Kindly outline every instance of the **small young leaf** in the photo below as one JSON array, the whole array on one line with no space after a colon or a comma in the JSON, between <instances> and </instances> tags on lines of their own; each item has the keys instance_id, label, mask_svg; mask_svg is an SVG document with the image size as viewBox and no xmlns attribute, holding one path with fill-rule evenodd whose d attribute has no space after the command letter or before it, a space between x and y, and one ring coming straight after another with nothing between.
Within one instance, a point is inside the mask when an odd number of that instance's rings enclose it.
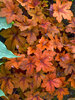
<instances>
[{"instance_id":1,"label":"small young leaf","mask_svg":"<svg viewBox=\"0 0 75 100\"><path fill-rule=\"evenodd\" d=\"M14 21L10 22L13 24L14 24Z\"/></svg>"},{"instance_id":2,"label":"small young leaf","mask_svg":"<svg viewBox=\"0 0 75 100\"><path fill-rule=\"evenodd\" d=\"M5 45L0 41L0 60L3 56L4 57L10 58L21 57L19 56L14 55L11 51L7 49Z\"/></svg>"},{"instance_id":3,"label":"small young leaf","mask_svg":"<svg viewBox=\"0 0 75 100\"><path fill-rule=\"evenodd\" d=\"M11 28L12 27L12 23L8 24L7 25L6 18L4 17L0 17L0 30L4 28L5 29Z\"/></svg>"}]
</instances>

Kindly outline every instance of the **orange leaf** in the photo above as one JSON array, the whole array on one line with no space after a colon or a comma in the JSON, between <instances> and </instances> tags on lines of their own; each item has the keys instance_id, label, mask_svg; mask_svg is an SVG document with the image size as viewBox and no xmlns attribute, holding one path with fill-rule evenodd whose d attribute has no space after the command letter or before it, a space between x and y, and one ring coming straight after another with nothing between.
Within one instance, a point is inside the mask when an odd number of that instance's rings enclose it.
<instances>
[{"instance_id":1,"label":"orange leaf","mask_svg":"<svg viewBox=\"0 0 75 100\"><path fill-rule=\"evenodd\" d=\"M55 90L55 87L58 88L62 85L62 81L58 78L56 78L55 74L50 74L52 75L48 75L44 78L46 79L43 79L42 87L47 89L45 90L49 92L52 94Z\"/></svg>"},{"instance_id":2,"label":"orange leaf","mask_svg":"<svg viewBox=\"0 0 75 100\"><path fill-rule=\"evenodd\" d=\"M63 46L63 45L57 35L55 35L55 39L52 34L48 34L48 36L51 40L49 42L49 46L48 50L50 50L54 51L54 49L58 48L60 50L61 52L61 50Z\"/></svg>"},{"instance_id":3,"label":"orange leaf","mask_svg":"<svg viewBox=\"0 0 75 100\"><path fill-rule=\"evenodd\" d=\"M17 56L21 56L21 57L9 59L10 60L5 63L5 67L9 69L8 70L12 68L14 68L18 69L20 65L25 58L25 55L23 54L20 55L19 53Z\"/></svg>"},{"instance_id":4,"label":"orange leaf","mask_svg":"<svg viewBox=\"0 0 75 100\"><path fill-rule=\"evenodd\" d=\"M26 74L27 72L27 75L31 75L34 71L35 65L35 57L33 56L27 56L29 57L25 58L26 59L21 61L23 62L21 62L19 68L23 70L27 70Z\"/></svg>"},{"instance_id":5,"label":"orange leaf","mask_svg":"<svg viewBox=\"0 0 75 100\"><path fill-rule=\"evenodd\" d=\"M14 87L13 82L12 84L12 79L13 75L12 74L12 78L10 72L8 70L7 71L3 65L1 68L0 76L0 80L1 88L5 93L6 94L7 93L8 94L12 94Z\"/></svg>"},{"instance_id":6,"label":"orange leaf","mask_svg":"<svg viewBox=\"0 0 75 100\"><path fill-rule=\"evenodd\" d=\"M66 30L66 32L69 32L75 34L75 18L74 16L70 22L69 23L71 24L67 25Z\"/></svg>"},{"instance_id":7,"label":"orange leaf","mask_svg":"<svg viewBox=\"0 0 75 100\"><path fill-rule=\"evenodd\" d=\"M63 96L66 95L70 94L69 93L68 88L60 88L56 90L55 95L57 95L58 100L63 100Z\"/></svg>"},{"instance_id":8,"label":"orange leaf","mask_svg":"<svg viewBox=\"0 0 75 100\"><path fill-rule=\"evenodd\" d=\"M50 58L49 53L46 49L42 54L42 51L39 49L37 49L35 53L35 56L36 60L35 65L37 66L36 69L37 72L41 71L41 68L44 72L53 71L51 72L55 71L55 67L51 66L54 65L50 62L51 58L50 60L49 56Z\"/></svg>"},{"instance_id":9,"label":"orange leaf","mask_svg":"<svg viewBox=\"0 0 75 100\"><path fill-rule=\"evenodd\" d=\"M35 93L33 95L33 93L27 96L29 97L25 100L45 100L40 97L40 93L38 92Z\"/></svg>"},{"instance_id":10,"label":"orange leaf","mask_svg":"<svg viewBox=\"0 0 75 100\"><path fill-rule=\"evenodd\" d=\"M40 41L39 39L39 44L36 45L36 47L42 50L43 50L49 47L49 43L48 39L46 39L43 37L41 37Z\"/></svg>"},{"instance_id":11,"label":"orange leaf","mask_svg":"<svg viewBox=\"0 0 75 100\"><path fill-rule=\"evenodd\" d=\"M5 44L9 50L14 51L17 45L22 48L23 47L24 47L26 39L24 37L21 33L21 32L18 28L13 26L13 27L6 30L1 31L0 34L2 36L6 39Z\"/></svg>"},{"instance_id":12,"label":"orange leaf","mask_svg":"<svg viewBox=\"0 0 75 100\"><path fill-rule=\"evenodd\" d=\"M67 80L72 83L71 84L71 85L74 89L75 87L75 74L71 74L73 75Z\"/></svg>"},{"instance_id":13,"label":"orange leaf","mask_svg":"<svg viewBox=\"0 0 75 100\"><path fill-rule=\"evenodd\" d=\"M14 76L13 80L12 80L15 86L15 88L19 88L24 92L28 87L29 89L29 83L31 82L31 78L21 73L17 74L15 72Z\"/></svg>"},{"instance_id":14,"label":"orange leaf","mask_svg":"<svg viewBox=\"0 0 75 100\"><path fill-rule=\"evenodd\" d=\"M4 0L4 2L6 6L6 7L1 9L0 13L0 17L6 17L7 23L11 23L12 21L17 20L19 19L19 15L22 15L22 11L18 6L17 4L14 4L12 0Z\"/></svg>"},{"instance_id":15,"label":"orange leaf","mask_svg":"<svg viewBox=\"0 0 75 100\"><path fill-rule=\"evenodd\" d=\"M53 7L54 11L53 16L56 17L56 18L59 23L61 22L63 18L69 20L71 20L71 18L73 15L74 14L70 11L72 10L69 10L72 4L72 2L71 1L63 2L62 1L62 5L60 0L56 0L56 4L53 4Z\"/></svg>"},{"instance_id":16,"label":"orange leaf","mask_svg":"<svg viewBox=\"0 0 75 100\"><path fill-rule=\"evenodd\" d=\"M32 28L21 33L22 36L26 37L27 35L27 42L32 45L34 42L35 41L37 40L37 35L38 37L39 33L38 27L32 27Z\"/></svg>"},{"instance_id":17,"label":"orange leaf","mask_svg":"<svg viewBox=\"0 0 75 100\"><path fill-rule=\"evenodd\" d=\"M40 7L36 6L35 9L31 9L27 12L31 15L29 16L32 16L32 18L34 21L35 22L39 22L43 19L44 15L41 10Z\"/></svg>"},{"instance_id":18,"label":"orange leaf","mask_svg":"<svg viewBox=\"0 0 75 100\"><path fill-rule=\"evenodd\" d=\"M67 64L64 60L64 62L60 62L58 63L62 66L61 67L65 68L65 72L64 70L65 74L66 75L71 74L73 70L75 73L75 68L74 64L70 62L68 63Z\"/></svg>"},{"instance_id":19,"label":"orange leaf","mask_svg":"<svg viewBox=\"0 0 75 100\"><path fill-rule=\"evenodd\" d=\"M25 31L27 29L31 29L33 27L31 26L36 26L38 24L33 21L34 20L29 19L25 16L20 16L19 15L20 19L21 20L15 21L14 25L18 27L20 27L18 28L22 31Z\"/></svg>"},{"instance_id":20,"label":"orange leaf","mask_svg":"<svg viewBox=\"0 0 75 100\"><path fill-rule=\"evenodd\" d=\"M27 54L29 55L35 52L35 49L31 47L28 47Z\"/></svg>"}]
</instances>

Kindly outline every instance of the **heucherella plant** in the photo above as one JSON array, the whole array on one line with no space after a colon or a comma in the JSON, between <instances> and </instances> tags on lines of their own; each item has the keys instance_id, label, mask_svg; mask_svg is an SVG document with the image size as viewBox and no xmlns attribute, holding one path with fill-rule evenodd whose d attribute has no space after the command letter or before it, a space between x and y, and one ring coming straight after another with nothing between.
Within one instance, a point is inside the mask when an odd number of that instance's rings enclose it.
<instances>
[{"instance_id":1,"label":"heucherella plant","mask_svg":"<svg viewBox=\"0 0 75 100\"><path fill-rule=\"evenodd\" d=\"M8 97L9 100L57 100L55 99L62 100L66 100L63 98L67 98L65 99L68 100L71 98L75 98L73 91L75 92L75 37L74 39L75 31L75 16L72 9L74 5L74 1L72 0L0 0L0 36L4 39L4 43L3 44L0 40L0 84L1 94L0 92L1 97L5 100L7 99L6 96Z\"/></svg>"}]
</instances>

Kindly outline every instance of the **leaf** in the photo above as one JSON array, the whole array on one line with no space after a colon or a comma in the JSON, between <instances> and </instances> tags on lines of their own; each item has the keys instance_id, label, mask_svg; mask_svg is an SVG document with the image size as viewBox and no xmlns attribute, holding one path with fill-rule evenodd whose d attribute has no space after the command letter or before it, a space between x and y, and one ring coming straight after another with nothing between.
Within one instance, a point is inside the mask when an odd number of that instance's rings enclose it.
<instances>
[{"instance_id":1,"label":"leaf","mask_svg":"<svg viewBox=\"0 0 75 100\"><path fill-rule=\"evenodd\" d=\"M70 82L71 82L71 87L75 88L75 79L71 77L67 80Z\"/></svg>"},{"instance_id":2,"label":"leaf","mask_svg":"<svg viewBox=\"0 0 75 100\"><path fill-rule=\"evenodd\" d=\"M70 94L69 93L68 88L60 88L56 90L55 95L57 95L58 100L63 100L63 96L66 95Z\"/></svg>"},{"instance_id":3,"label":"leaf","mask_svg":"<svg viewBox=\"0 0 75 100\"><path fill-rule=\"evenodd\" d=\"M75 18L74 16L70 22L69 21L70 24L66 26L66 32L69 32L75 34Z\"/></svg>"},{"instance_id":4,"label":"leaf","mask_svg":"<svg viewBox=\"0 0 75 100\"><path fill-rule=\"evenodd\" d=\"M21 31L19 30L20 29L14 26L12 28L5 30L1 31L0 34L0 35L6 39L5 44L9 50L14 51L15 51L16 46L21 47L21 48L24 47L26 39L25 40L24 36L21 35Z\"/></svg>"},{"instance_id":5,"label":"leaf","mask_svg":"<svg viewBox=\"0 0 75 100\"><path fill-rule=\"evenodd\" d=\"M36 93L31 93L30 95L30 92L27 96L27 99L25 100L45 100L41 98L40 92L34 92Z\"/></svg>"},{"instance_id":6,"label":"leaf","mask_svg":"<svg viewBox=\"0 0 75 100\"><path fill-rule=\"evenodd\" d=\"M65 68L65 72L64 70L65 75L71 74L73 70L75 73L75 67L73 63L69 62L70 63L65 63L65 60L64 62L60 62L58 63L62 66L61 67Z\"/></svg>"},{"instance_id":7,"label":"leaf","mask_svg":"<svg viewBox=\"0 0 75 100\"><path fill-rule=\"evenodd\" d=\"M26 10L30 10L30 8L36 8L34 7L38 6L39 2L40 4L39 0L34 0L36 1L32 0L16 0L23 6L24 6Z\"/></svg>"},{"instance_id":8,"label":"leaf","mask_svg":"<svg viewBox=\"0 0 75 100\"><path fill-rule=\"evenodd\" d=\"M43 73L37 72L39 73L34 73L33 76L33 87L31 87L35 89L39 87L40 87L42 79L46 77L45 76ZM34 87L35 87L36 88L34 88Z\"/></svg>"},{"instance_id":9,"label":"leaf","mask_svg":"<svg viewBox=\"0 0 75 100\"><path fill-rule=\"evenodd\" d=\"M14 86L11 81L7 79L8 80L3 80L2 82L1 89L5 91L6 93L11 94L12 94Z\"/></svg>"},{"instance_id":10,"label":"leaf","mask_svg":"<svg viewBox=\"0 0 75 100\"><path fill-rule=\"evenodd\" d=\"M29 44L32 45L34 42L35 41L37 40L37 36L39 35L39 31L38 27L32 27L32 28L21 33L22 36L26 37L27 35L27 39L26 39Z\"/></svg>"},{"instance_id":11,"label":"leaf","mask_svg":"<svg viewBox=\"0 0 75 100\"><path fill-rule=\"evenodd\" d=\"M15 21L14 25L18 27L20 27L18 28L22 31L28 30L26 29L31 29L32 26L36 26L37 25L32 19L28 19L26 16L22 16L19 21Z\"/></svg>"},{"instance_id":12,"label":"leaf","mask_svg":"<svg viewBox=\"0 0 75 100\"><path fill-rule=\"evenodd\" d=\"M0 88L0 97L3 96L7 98L8 100L8 98Z\"/></svg>"},{"instance_id":13,"label":"leaf","mask_svg":"<svg viewBox=\"0 0 75 100\"><path fill-rule=\"evenodd\" d=\"M4 66L2 66L0 72L0 78L1 88L4 92L6 94L12 94L14 86L14 84L12 82L13 74L11 79L11 75L9 71L7 70L9 69L5 69Z\"/></svg>"},{"instance_id":14,"label":"leaf","mask_svg":"<svg viewBox=\"0 0 75 100\"><path fill-rule=\"evenodd\" d=\"M26 76L25 74L19 73L20 74L15 74L15 78L13 79L13 83L14 83L16 88L20 88L23 92L28 89L26 88L29 88L29 83L31 82L31 78Z\"/></svg>"},{"instance_id":15,"label":"leaf","mask_svg":"<svg viewBox=\"0 0 75 100\"><path fill-rule=\"evenodd\" d=\"M27 75L32 75L34 71L35 65L35 57L33 56L28 56L28 57L24 59L26 60L23 60L19 67L19 68L23 70L28 70L26 71Z\"/></svg>"},{"instance_id":16,"label":"leaf","mask_svg":"<svg viewBox=\"0 0 75 100\"><path fill-rule=\"evenodd\" d=\"M16 54L17 56L21 56L17 58L7 59L10 60L5 63L5 67L9 70L12 68L14 68L18 69L21 64L25 59L25 55L23 54Z\"/></svg>"},{"instance_id":17,"label":"leaf","mask_svg":"<svg viewBox=\"0 0 75 100\"><path fill-rule=\"evenodd\" d=\"M7 25L6 18L4 17L0 17L0 30L5 29L11 28L12 27L12 23L8 24Z\"/></svg>"},{"instance_id":18,"label":"leaf","mask_svg":"<svg viewBox=\"0 0 75 100\"><path fill-rule=\"evenodd\" d=\"M61 87L62 83L62 82L58 77L57 79L55 74L47 74L45 78L43 80L42 87L47 89L45 90L48 91L51 95L55 90L55 86L57 88Z\"/></svg>"},{"instance_id":19,"label":"leaf","mask_svg":"<svg viewBox=\"0 0 75 100\"><path fill-rule=\"evenodd\" d=\"M26 48L29 49L27 51L28 56L29 55L35 52L35 49L34 48L30 46L31 47Z\"/></svg>"},{"instance_id":20,"label":"leaf","mask_svg":"<svg viewBox=\"0 0 75 100\"><path fill-rule=\"evenodd\" d=\"M56 36L54 35L59 33L59 29L55 26L51 26L51 24L48 28L48 33L52 33L53 36Z\"/></svg>"},{"instance_id":21,"label":"leaf","mask_svg":"<svg viewBox=\"0 0 75 100\"><path fill-rule=\"evenodd\" d=\"M20 57L15 55L10 51L8 50L4 44L0 41L0 59L3 57L11 58Z\"/></svg>"},{"instance_id":22,"label":"leaf","mask_svg":"<svg viewBox=\"0 0 75 100\"><path fill-rule=\"evenodd\" d=\"M49 42L49 46L48 50L50 50L54 51L54 49L58 48L60 50L61 52L61 50L63 46L63 45L57 35L56 34L54 38L53 35L49 33L48 36L51 40Z\"/></svg>"},{"instance_id":23,"label":"leaf","mask_svg":"<svg viewBox=\"0 0 75 100\"><path fill-rule=\"evenodd\" d=\"M49 43L48 39L46 39L43 37L41 37L40 41L39 39L39 44L35 45L38 46L36 47L42 50L47 49L49 47Z\"/></svg>"},{"instance_id":24,"label":"leaf","mask_svg":"<svg viewBox=\"0 0 75 100\"><path fill-rule=\"evenodd\" d=\"M4 64L2 63L4 62L0 63L0 65Z\"/></svg>"},{"instance_id":25,"label":"leaf","mask_svg":"<svg viewBox=\"0 0 75 100\"><path fill-rule=\"evenodd\" d=\"M37 72L41 71L41 68L44 72L53 71L51 72L55 71L55 67L51 65L54 65L49 61L51 61L50 56L48 51L46 50L42 53L43 52L39 49L38 48L35 52L35 59L36 57L35 61L36 59L35 64L37 66L36 69Z\"/></svg>"},{"instance_id":26,"label":"leaf","mask_svg":"<svg viewBox=\"0 0 75 100\"><path fill-rule=\"evenodd\" d=\"M35 21L33 22L39 22L43 19L44 15L42 12L43 11L39 8L41 7L36 6L35 9L32 9L28 10L29 15L33 17L31 18Z\"/></svg>"},{"instance_id":27,"label":"leaf","mask_svg":"<svg viewBox=\"0 0 75 100\"><path fill-rule=\"evenodd\" d=\"M47 20L43 18L40 22L40 25L39 26L45 30L46 33L48 31L46 30L50 27L51 23Z\"/></svg>"},{"instance_id":28,"label":"leaf","mask_svg":"<svg viewBox=\"0 0 75 100\"><path fill-rule=\"evenodd\" d=\"M12 2L14 1L10 0L4 0L4 2L6 6L5 8L1 8L0 15L0 17L6 17L7 23L11 23L12 21L17 20L19 19L19 15L23 16L22 15L22 10L17 6L19 5Z\"/></svg>"},{"instance_id":29,"label":"leaf","mask_svg":"<svg viewBox=\"0 0 75 100\"><path fill-rule=\"evenodd\" d=\"M20 89L21 88L23 92L28 88L29 88L29 82L32 81L28 78L22 75L22 77L20 77L19 84Z\"/></svg>"},{"instance_id":30,"label":"leaf","mask_svg":"<svg viewBox=\"0 0 75 100\"><path fill-rule=\"evenodd\" d=\"M61 4L61 0L56 0L56 4L53 4L53 7L54 11L53 16L56 17L57 21L60 23L61 22L63 18L69 20L71 20L72 15L73 17L73 12L72 14L71 10L69 10L72 4L72 2L71 1L63 2Z\"/></svg>"}]
</instances>

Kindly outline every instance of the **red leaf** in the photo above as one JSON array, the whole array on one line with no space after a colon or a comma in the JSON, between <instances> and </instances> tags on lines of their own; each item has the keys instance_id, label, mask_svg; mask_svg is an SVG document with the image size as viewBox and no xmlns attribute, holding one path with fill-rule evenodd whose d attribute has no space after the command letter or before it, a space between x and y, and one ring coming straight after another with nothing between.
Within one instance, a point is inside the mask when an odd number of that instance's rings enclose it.
<instances>
[{"instance_id":1,"label":"red leaf","mask_svg":"<svg viewBox=\"0 0 75 100\"><path fill-rule=\"evenodd\" d=\"M58 78L56 78L55 74L50 74L52 75L47 75L43 81L42 86L43 87L47 89L45 90L51 93L51 94L55 91L55 87L58 88L62 85L62 81Z\"/></svg>"}]
</instances>

